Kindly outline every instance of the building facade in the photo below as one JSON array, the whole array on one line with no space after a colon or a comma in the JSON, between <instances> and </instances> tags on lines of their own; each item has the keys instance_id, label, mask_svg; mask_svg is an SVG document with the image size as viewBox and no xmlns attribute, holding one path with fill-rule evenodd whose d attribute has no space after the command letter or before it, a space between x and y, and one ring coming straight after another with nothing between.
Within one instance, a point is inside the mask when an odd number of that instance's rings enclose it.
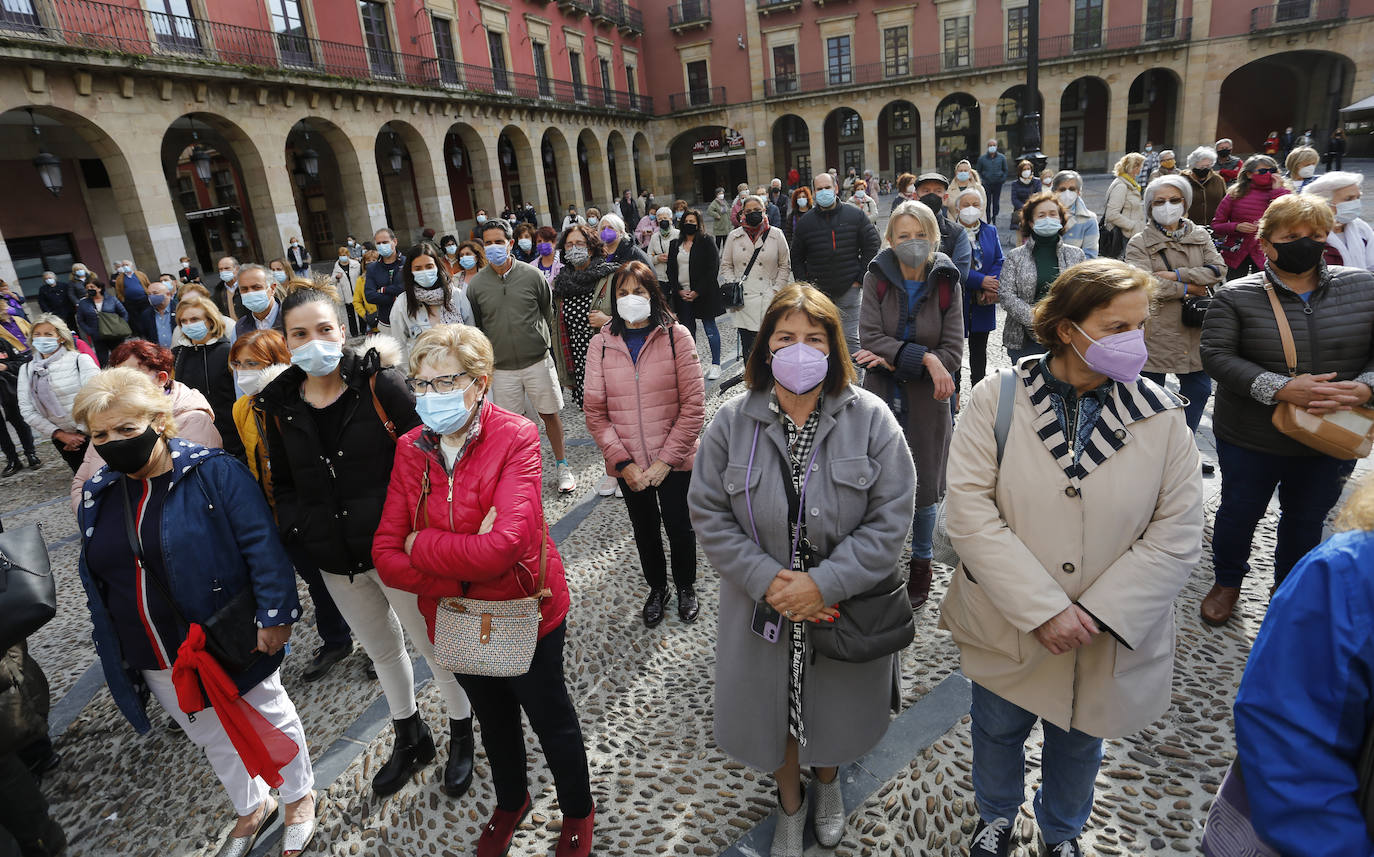
<instances>
[{"instance_id":1,"label":"building facade","mask_svg":"<svg viewBox=\"0 0 1374 857\"><path fill-rule=\"evenodd\" d=\"M0 171L8 192L0 216L0 274L34 294L44 269L65 273L77 259L102 272L127 257L147 272L170 271L183 253L205 268L222 255L275 259L297 235L317 259L331 260L339 241L390 224L406 242L424 230L467 232L479 207L494 215L529 201L547 223L569 204L605 206L624 189L652 188L659 198L707 199L717 187L848 165L885 175L950 166L995 136L1008 154L1017 154L1028 33L1025 0L619 0L5 0L0 10ZM1330 130L1341 108L1374 92L1374 0L1127 0L1044 0L1040 18L1040 95L1045 150L1053 165L1100 171L1147 140L1184 149L1228 135L1243 153L1285 125Z\"/></svg>"}]
</instances>

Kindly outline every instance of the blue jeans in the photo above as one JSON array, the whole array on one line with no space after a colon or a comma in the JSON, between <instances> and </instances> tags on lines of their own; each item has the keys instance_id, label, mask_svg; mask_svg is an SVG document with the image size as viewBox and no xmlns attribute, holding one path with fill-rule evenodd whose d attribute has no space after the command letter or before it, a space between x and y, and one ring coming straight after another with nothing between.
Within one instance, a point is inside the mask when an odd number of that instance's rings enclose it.
<instances>
[{"instance_id":1,"label":"blue jeans","mask_svg":"<svg viewBox=\"0 0 1374 857\"><path fill-rule=\"evenodd\" d=\"M1199 425L1212 391L1212 379L1203 371L1185 373L1174 373L1179 382L1180 393L1189 401L1185 409L1185 417L1188 427L1195 433ZM1143 376L1162 386L1166 385L1166 373L1141 372Z\"/></svg>"},{"instance_id":2,"label":"blue jeans","mask_svg":"<svg viewBox=\"0 0 1374 857\"><path fill-rule=\"evenodd\" d=\"M721 365L721 342L716 320L712 318L704 318L699 321L706 334L714 365ZM689 329L695 339L697 324L697 320L691 309L690 302L679 300L678 321Z\"/></svg>"},{"instance_id":3,"label":"blue jeans","mask_svg":"<svg viewBox=\"0 0 1374 857\"><path fill-rule=\"evenodd\" d=\"M1250 567L1248 562L1254 531L1266 512L1276 487L1279 495L1280 513L1273 561L1275 586L1280 584L1299 559L1320 543L1326 516L1339 499L1344 482L1354 468L1355 461L1343 461L1326 455L1290 456L1253 451L1218 439L1215 446L1222 477L1221 501L1215 517L1212 542L1215 579L1219 586L1240 587Z\"/></svg>"},{"instance_id":4,"label":"blue jeans","mask_svg":"<svg viewBox=\"0 0 1374 857\"><path fill-rule=\"evenodd\" d=\"M1024 745L1038 717L975 683L972 687L972 706L973 782L979 816L987 823L1000 818L1014 820L1024 797ZM1102 740L1075 730L1067 731L1043 721L1044 743L1041 766L1042 785L1035 794L1034 805L1036 819L1045 842L1051 846L1080 836L1092 809L1095 780L1102 761Z\"/></svg>"},{"instance_id":5,"label":"blue jeans","mask_svg":"<svg viewBox=\"0 0 1374 857\"><path fill-rule=\"evenodd\" d=\"M916 506L914 515L911 551L914 558L923 559L933 559L933 534L938 514L938 504L932 504L927 506Z\"/></svg>"}]
</instances>

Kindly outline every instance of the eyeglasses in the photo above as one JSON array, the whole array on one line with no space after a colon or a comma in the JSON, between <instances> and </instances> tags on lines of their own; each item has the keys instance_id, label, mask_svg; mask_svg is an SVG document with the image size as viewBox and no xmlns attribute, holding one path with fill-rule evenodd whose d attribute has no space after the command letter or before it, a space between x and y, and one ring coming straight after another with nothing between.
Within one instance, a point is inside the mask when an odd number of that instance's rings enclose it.
<instances>
[{"instance_id":1,"label":"eyeglasses","mask_svg":"<svg viewBox=\"0 0 1374 857\"><path fill-rule=\"evenodd\" d=\"M1275 168L1260 168L1254 171L1255 174L1275 174L1279 171Z\"/></svg>"},{"instance_id":2,"label":"eyeglasses","mask_svg":"<svg viewBox=\"0 0 1374 857\"><path fill-rule=\"evenodd\" d=\"M431 390L437 393L449 393L457 390L460 379L467 377L464 373L459 373L435 377L434 379L409 378L406 381L407 386L414 395L423 395Z\"/></svg>"}]
</instances>

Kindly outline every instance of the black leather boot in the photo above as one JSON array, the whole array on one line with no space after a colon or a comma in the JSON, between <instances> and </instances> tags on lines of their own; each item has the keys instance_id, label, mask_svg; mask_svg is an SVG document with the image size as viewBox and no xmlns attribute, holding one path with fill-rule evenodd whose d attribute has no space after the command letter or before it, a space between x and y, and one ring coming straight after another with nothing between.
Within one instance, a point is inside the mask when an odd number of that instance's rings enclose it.
<instances>
[{"instance_id":1,"label":"black leather boot","mask_svg":"<svg viewBox=\"0 0 1374 857\"><path fill-rule=\"evenodd\" d=\"M395 738L390 758L375 776L372 783L374 792L381 796L387 796L401 789L413 774L435 758L436 750L431 734L418 712L408 718L394 721Z\"/></svg>"},{"instance_id":2,"label":"black leather boot","mask_svg":"<svg viewBox=\"0 0 1374 857\"><path fill-rule=\"evenodd\" d=\"M910 561L907 589L910 604L913 610L918 609L925 604L929 597L932 579L932 560L912 557Z\"/></svg>"},{"instance_id":3,"label":"black leather boot","mask_svg":"<svg viewBox=\"0 0 1374 857\"><path fill-rule=\"evenodd\" d=\"M474 742L471 716L461 720L451 719L450 755L444 769L441 790L450 797L460 797L467 792L472 782L474 769Z\"/></svg>"}]
</instances>

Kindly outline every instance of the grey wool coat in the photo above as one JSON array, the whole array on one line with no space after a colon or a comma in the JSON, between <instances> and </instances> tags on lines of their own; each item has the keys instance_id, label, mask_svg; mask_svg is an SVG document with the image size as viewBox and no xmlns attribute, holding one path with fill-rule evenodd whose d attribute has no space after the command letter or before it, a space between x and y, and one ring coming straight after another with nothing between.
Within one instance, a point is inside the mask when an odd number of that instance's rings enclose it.
<instances>
[{"instance_id":1,"label":"grey wool coat","mask_svg":"<svg viewBox=\"0 0 1374 857\"><path fill-rule=\"evenodd\" d=\"M777 573L788 566L790 554L787 494L784 483L787 456L784 432L767 393L751 391L723 405L703 436L689 493L691 518L704 554L722 576L715 673L715 739L721 750L760 771L773 771L782 766L787 739L789 622L778 643L769 643L751 631L753 611ZM913 514L914 467L903 432L884 401L854 385L824 398L816 440L817 457L805 497L807 536L824 560L809 572L829 605L875 588L897 568ZM876 745L887 729L895 675L893 656L861 664L839 662L808 652L803 687L803 717L808 743L799 750L802 765L831 766L852 762ZM757 441L752 470L748 465L757 428ZM760 543L753 541L749 504Z\"/></svg>"}]
</instances>

